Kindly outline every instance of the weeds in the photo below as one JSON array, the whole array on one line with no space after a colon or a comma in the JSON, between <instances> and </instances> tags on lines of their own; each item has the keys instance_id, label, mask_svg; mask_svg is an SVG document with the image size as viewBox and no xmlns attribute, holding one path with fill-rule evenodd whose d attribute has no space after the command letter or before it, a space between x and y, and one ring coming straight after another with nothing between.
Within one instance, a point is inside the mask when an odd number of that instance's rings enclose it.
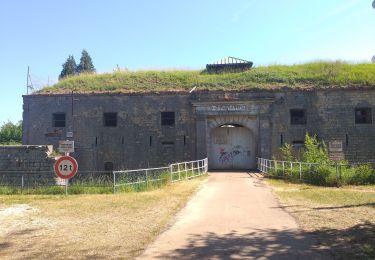
<instances>
[{"instance_id":1,"label":"weeds","mask_svg":"<svg viewBox=\"0 0 375 260\"><path fill-rule=\"evenodd\" d=\"M278 163L277 158L272 161L268 173L270 177L279 178L283 178L288 181L293 182L302 182L315 185L326 186L357 185L375 184L375 171L370 164L350 165L346 161L337 162L330 160L326 145L318 140L316 136L311 136L307 133L305 137L305 146L301 151L300 149L298 157L290 144L285 144L281 149L281 154L280 158L282 161ZM299 156L303 159L301 161L297 160Z\"/></svg>"}]
</instances>

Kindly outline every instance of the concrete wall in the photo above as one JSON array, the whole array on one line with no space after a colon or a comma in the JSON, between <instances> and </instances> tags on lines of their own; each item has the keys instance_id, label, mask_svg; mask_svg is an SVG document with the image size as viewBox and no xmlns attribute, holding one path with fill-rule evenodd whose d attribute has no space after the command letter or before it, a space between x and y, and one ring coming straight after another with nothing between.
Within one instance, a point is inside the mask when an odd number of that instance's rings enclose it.
<instances>
[{"instance_id":1,"label":"concrete wall","mask_svg":"<svg viewBox=\"0 0 375 260\"><path fill-rule=\"evenodd\" d=\"M374 114L375 104L375 91L369 90L354 89L352 90L286 91L249 91L227 92L221 91L209 92L142 94L97 94L67 95L34 95L24 96L23 144L51 144L57 147L59 140L72 139L66 137L67 132L73 132L76 150L72 155L78 160L81 170L104 170L104 162L114 162L114 169L128 169L166 165L172 162L199 159L207 156L210 132L214 128L223 123L239 123L249 128L256 137L256 155L269 158L281 147L281 134L284 142L302 141L306 132L317 135L325 141L336 140L343 140L345 157L351 161L375 159L375 123L364 125L355 124L354 109L358 107L371 107ZM301 108L306 109L307 121L306 125L290 125L290 109ZM161 111L174 111L176 116L175 126L161 126ZM118 112L117 127L104 127L102 115L106 112ZM62 112L66 114L66 127L52 127L52 113Z\"/></svg>"}]
</instances>

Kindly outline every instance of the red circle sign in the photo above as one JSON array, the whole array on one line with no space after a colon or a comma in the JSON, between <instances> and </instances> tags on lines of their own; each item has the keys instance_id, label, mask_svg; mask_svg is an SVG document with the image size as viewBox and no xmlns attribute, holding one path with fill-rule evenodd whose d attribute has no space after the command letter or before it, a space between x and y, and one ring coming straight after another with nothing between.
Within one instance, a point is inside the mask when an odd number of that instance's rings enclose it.
<instances>
[{"instance_id":1,"label":"red circle sign","mask_svg":"<svg viewBox=\"0 0 375 260\"><path fill-rule=\"evenodd\" d=\"M63 179L69 179L73 177L77 172L78 170L78 166L77 162L73 157L69 156L62 156L55 162L54 166L54 170L57 176Z\"/></svg>"}]
</instances>

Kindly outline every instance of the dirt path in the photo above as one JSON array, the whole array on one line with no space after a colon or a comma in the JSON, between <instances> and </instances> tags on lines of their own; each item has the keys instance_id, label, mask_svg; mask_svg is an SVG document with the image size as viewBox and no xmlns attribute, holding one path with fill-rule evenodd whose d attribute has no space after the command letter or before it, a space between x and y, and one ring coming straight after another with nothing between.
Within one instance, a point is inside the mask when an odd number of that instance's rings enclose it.
<instances>
[{"instance_id":1,"label":"dirt path","mask_svg":"<svg viewBox=\"0 0 375 260\"><path fill-rule=\"evenodd\" d=\"M316 238L301 231L293 217L282 209L272 193L271 189L264 184L260 175L256 173L235 172L231 173L218 172L210 174L209 178L202 188L183 210L178 214L176 222L171 228L159 236L155 242L151 244L139 259L247 259L256 258L279 259L296 259L300 258L311 259L324 259L329 257L324 248L320 248L316 242Z\"/></svg>"}]
</instances>

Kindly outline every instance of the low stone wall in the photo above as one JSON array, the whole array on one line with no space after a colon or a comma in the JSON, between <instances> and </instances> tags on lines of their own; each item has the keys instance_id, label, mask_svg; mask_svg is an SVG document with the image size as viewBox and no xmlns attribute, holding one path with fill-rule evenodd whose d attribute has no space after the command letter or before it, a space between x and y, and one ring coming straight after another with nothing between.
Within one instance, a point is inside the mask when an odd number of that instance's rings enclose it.
<instances>
[{"instance_id":1,"label":"low stone wall","mask_svg":"<svg viewBox=\"0 0 375 260\"><path fill-rule=\"evenodd\" d=\"M51 154L53 150L53 145L21 145L19 146L0 146L0 185L24 186L36 186L52 184L56 182L53 170L53 166L55 162L55 158Z\"/></svg>"},{"instance_id":2,"label":"low stone wall","mask_svg":"<svg viewBox=\"0 0 375 260\"><path fill-rule=\"evenodd\" d=\"M52 145L22 145L18 146L0 146L0 171L53 171L53 167L55 160L55 158L51 156L53 149Z\"/></svg>"}]
</instances>

